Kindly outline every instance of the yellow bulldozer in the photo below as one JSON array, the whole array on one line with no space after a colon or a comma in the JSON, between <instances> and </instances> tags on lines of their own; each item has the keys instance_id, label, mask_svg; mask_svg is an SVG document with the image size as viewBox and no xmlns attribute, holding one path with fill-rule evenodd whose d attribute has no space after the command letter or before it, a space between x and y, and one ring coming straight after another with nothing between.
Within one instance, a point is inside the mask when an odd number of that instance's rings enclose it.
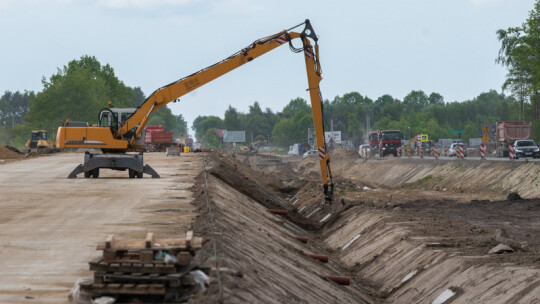
<instances>
[{"instance_id":1,"label":"yellow bulldozer","mask_svg":"<svg viewBox=\"0 0 540 304\"><path fill-rule=\"evenodd\" d=\"M26 147L28 148L27 152L42 153L49 153L55 150L54 140L48 140L48 134L47 130L33 130L31 133L31 137L26 143Z\"/></svg>"}]
</instances>

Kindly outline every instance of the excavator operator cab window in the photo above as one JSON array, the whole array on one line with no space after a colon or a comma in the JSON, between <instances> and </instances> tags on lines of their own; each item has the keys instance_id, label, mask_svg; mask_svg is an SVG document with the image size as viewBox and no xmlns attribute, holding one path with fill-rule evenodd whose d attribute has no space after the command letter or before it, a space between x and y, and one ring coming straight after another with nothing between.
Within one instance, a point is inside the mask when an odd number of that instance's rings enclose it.
<instances>
[{"instance_id":1,"label":"excavator operator cab window","mask_svg":"<svg viewBox=\"0 0 540 304\"><path fill-rule=\"evenodd\" d=\"M33 132L32 135L32 140L37 140L41 139L41 133L39 132Z\"/></svg>"},{"instance_id":2,"label":"excavator operator cab window","mask_svg":"<svg viewBox=\"0 0 540 304\"><path fill-rule=\"evenodd\" d=\"M38 133L40 134L41 138L41 139L46 140L47 140L47 133L43 132Z\"/></svg>"},{"instance_id":3,"label":"excavator operator cab window","mask_svg":"<svg viewBox=\"0 0 540 304\"><path fill-rule=\"evenodd\" d=\"M122 113L121 116L121 125L122 125L131 117L132 113Z\"/></svg>"},{"instance_id":4,"label":"excavator operator cab window","mask_svg":"<svg viewBox=\"0 0 540 304\"><path fill-rule=\"evenodd\" d=\"M109 111L110 110L105 110L101 112L100 117L99 126L102 127L110 127L114 129L118 129L118 113Z\"/></svg>"},{"instance_id":5,"label":"excavator operator cab window","mask_svg":"<svg viewBox=\"0 0 540 304\"><path fill-rule=\"evenodd\" d=\"M101 127L110 127L111 125L111 113L107 111L103 111L102 113L101 111L100 126Z\"/></svg>"}]
</instances>

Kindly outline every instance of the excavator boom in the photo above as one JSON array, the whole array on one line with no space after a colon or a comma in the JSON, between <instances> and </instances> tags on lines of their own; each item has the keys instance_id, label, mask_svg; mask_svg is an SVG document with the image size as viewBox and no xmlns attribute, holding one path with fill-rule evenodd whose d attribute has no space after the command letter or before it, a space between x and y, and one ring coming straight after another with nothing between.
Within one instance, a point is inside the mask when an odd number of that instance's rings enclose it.
<instances>
[{"instance_id":1,"label":"excavator boom","mask_svg":"<svg viewBox=\"0 0 540 304\"><path fill-rule=\"evenodd\" d=\"M293 52L303 52L305 59L314 122L321 169L322 180L327 200L331 200L333 189L332 177L330 167L330 158L326 151L324 139L324 131L322 101L319 84L322 79L319 59L318 40L309 20L288 30L284 30L273 35L257 40L229 57L217 63L154 91L141 106L131 113L128 119L115 127L109 123L109 125L102 123L109 120L102 119L100 113L100 126L65 126L59 128L57 137L58 147L63 148L96 148L109 152L124 153L130 150L137 150L141 148L138 142L151 114L167 104L177 100L182 96L251 61L284 44L288 44ZM291 41L295 39L300 39L302 43L302 48L295 48ZM302 32L298 33L291 30L304 24ZM107 163L103 168L110 168ZM142 157L137 165L141 165ZM70 176L78 174L74 171ZM309 41L315 41L314 45Z\"/></svg>"}]
</instances>

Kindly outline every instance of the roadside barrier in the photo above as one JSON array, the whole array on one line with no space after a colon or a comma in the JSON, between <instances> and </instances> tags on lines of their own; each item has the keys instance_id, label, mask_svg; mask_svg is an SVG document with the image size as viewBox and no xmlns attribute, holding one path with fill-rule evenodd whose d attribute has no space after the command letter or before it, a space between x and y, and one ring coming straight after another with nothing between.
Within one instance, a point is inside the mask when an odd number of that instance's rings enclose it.
<instances>
[{"instance_id":1,"label":"roadside barrier","mask_svg":"<svg viewBox=\"0 0 540 304\"><path fill-rule=\"evenodd\" d=\"M401 147L398 147L397 150L397 157L400 158L401 156Z\"/></svg>"},{"instance_id":2,"label":"roadside barrier","mask_svg":"<svg viewBox=\"0 0 540 304\"><path fill-rule=\"evenodd\" d=\"M407 146L407 153L409 158L411 158L411 153L410 146Z\"/></svg>"},{"instance_id":3,"label":"roadside barrier","mask_svg":"<svg viewBox=\"0 0 540 304\"><path fill-rule=\"evenodd\" d=\"M515 159L514 154L515 153L513 145L509 145L509 159Z\"/></svg>"},{"instance_id":4,"label":"roadside barrier","mask_svg":"<svg viewBox=\"0 0 540 304\"><path fill-rule=\"evenodd\" d=\"M424 151L423 147L419 147L420 153L420 158L424 158Z\"/></svg>"},{"instance_id":5,"label":"roadside barrier","mask_svg":"<svg viewBox=\"0 0 540 304\"><path fill-rule=\"evenodd\" d=\"M448 156L448 146L444 146L443 155L444 156Z\"/></svg>"},{"instance_id":6,"label":"roadside barrier","mask_svg":"<svg viewBox=\"0 0 540 304\"><path fill-rule=\"evenodd\" d=\"M456 154L457 158L464 159L464 148L460 146L457 146L456 149Z\"/></svg>"},{"instance_id":7,"label":"roadside barrier","mask_svg":"<svg viewBox=\"0 0 540 304\"><path fill-rule=\"evenodd\" d=\"M433 148L433 154L436 160L437 158L438 160L438 149L435 145Z\"/></svg>"},{"instance_id":8,"label":"roadside barrier","mask_svg":"<svg viewBox=\"0 0 540 304\"><path fill-rule=\"evenodd\" d=\"M485 152L486 146L482 143L480 146L480 154L481 160L485 160Z\"/></svg>"}]
</instances>

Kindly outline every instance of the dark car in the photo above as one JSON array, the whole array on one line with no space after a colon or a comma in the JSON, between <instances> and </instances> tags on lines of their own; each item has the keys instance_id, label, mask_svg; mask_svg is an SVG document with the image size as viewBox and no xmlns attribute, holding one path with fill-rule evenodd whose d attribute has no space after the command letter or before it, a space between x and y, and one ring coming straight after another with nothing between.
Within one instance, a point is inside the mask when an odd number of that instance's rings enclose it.
<instances>
[{"instance_id":1,"label":"dark car","mask_svg":"<svg viewBox=\"0 0 540 304\"><path fill-rule=\"evenodd\" d=\"M520 157L527 157L540 158L540 150L533 140L517 140L514 144L515 154L514 158L518 159Z\"/></svg>"}]
</instances>

